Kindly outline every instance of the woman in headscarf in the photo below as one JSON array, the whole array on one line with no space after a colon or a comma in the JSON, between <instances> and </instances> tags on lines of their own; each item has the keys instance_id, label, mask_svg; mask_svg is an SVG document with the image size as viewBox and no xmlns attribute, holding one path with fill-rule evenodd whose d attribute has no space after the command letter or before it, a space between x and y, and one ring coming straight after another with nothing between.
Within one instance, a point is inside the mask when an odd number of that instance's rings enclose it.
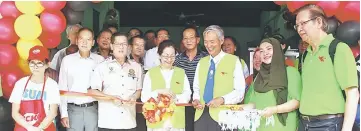
<instances>
[{"instance_id":1,"label":"woman in headscarf","mask_svg":"<svg viewBox=\"0 0 361 131\"><path fill-rule=\"evenodd\" d=\"M298 119L296 109L298 110L301 91L301 79L299 73L296 68L292 67L286 67L285 63L284 54L281 48L280 42L276 39L272 38L267 38L261 41L260 50L262 63L259 72L255 78L254 82L248 91L249 99L246 104L255 104L257 110L262 110L261 115L266 118L273 116L275 123L273 127L272 125L266 126L266 119L261 119L261 124L257 130L258 131L295 131L298 126Z\"/></svg>"}]
</instances>

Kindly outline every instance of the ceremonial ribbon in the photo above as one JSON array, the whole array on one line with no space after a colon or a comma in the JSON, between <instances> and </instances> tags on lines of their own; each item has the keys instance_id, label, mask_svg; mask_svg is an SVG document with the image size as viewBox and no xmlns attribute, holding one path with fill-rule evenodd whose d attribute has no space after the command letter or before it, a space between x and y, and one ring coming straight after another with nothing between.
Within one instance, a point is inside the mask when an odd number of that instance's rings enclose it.
<instances>
[{"instance_id":1,"label":"ceremonial ribbon","mask_svg":"<svg viewBox=\"0 0 361 131\"><path fill-rule=\"evenodd\" d=\"M103 96L87 93L74 92L70 91L66 91L60 90L60 95L63 96L69 96L82 97L86 96L93 97L106 97L104 96ZM222 105L219 107L228 108L233 108L235 109L240 108L240 105ZM120 100L123 102L138 104L145 104L142 102L130 101L122 100L118 98ZM193 106L193 104L189 103L180 103L176 104L176 106Z\"/></svg>"}]
</instances>

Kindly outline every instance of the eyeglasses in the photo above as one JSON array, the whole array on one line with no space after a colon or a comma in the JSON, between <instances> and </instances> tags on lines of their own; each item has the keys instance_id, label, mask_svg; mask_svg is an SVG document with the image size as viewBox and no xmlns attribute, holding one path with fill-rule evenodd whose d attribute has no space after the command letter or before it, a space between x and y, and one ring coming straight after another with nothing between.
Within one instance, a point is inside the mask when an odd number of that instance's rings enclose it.
<instances>
[{"instance_id":1,"label":"eyeglasses","mask_svg":"<svg viewBox=\"0 0 361 131\"><path fill-rule=\"evenodd\" d=\"M157 38L169 38L169 36L167 35L158 35Z\"/></svg>"},{"instance_id":2,"label":"eyeglasses","mask_svg":"<svg viewBox=\"0 0 361 131\"><path fill-rule=\"evenodd\" d=\"M317 18L319 17L315 17L313 18L312 18L306 21L302 22L301 22L298 24L294 25L294 29L297 30L298 28L298 27L302 26L302 27L308 23L309 22L316 19Z\"/></svg>"},{"instance_id":3,"label":"eyeglasses","mask_svg":"<svg viewBox=\"0 0 361 131\"><path fill-rule=\"evenodd\" d=\"M116 47L127 47L129 45L126 43L122 43L124 44L113 44L115 48Z\"/></svg>"},{"instance_id":4,"label":"eyeglasses","mask_svg":"<svg viewBox=\"0 0 361 131\"><path fill-rule=\"evenodd\" d=\"M175 56L174 55L168 56L161 55L162 58L165 59L175 59Z\"/></svg>"},{"instance_id":5,"label":"eyeglasses","mask_svg":"<svg viewBox=\"0 0 361 131\"><path fill-rule=\"evenodd\" d=\"M44 63L42 62L34 63L36 62L30 62L29 65L29 67L36 67L34 66L39 67L43 67L44 65Z\"/></svg>"}]
</instances>

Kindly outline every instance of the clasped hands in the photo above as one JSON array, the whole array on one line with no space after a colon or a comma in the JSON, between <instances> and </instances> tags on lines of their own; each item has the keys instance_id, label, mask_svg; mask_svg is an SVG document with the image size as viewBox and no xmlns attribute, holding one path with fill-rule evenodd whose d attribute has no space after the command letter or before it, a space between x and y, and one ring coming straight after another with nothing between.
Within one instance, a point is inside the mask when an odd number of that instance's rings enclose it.
<instances>
[{"instance_id":1,"label":"clasped hands","mask_svg":"<svg viewBox=\"0 0 361 131\"><path fill-rule=\"evenodd\" d=\"M207 104L206 105L202 105L198 99L193 100L192 105L193 103L193 107L200 110L204 108L204 106L207 106L211 108L216 108L224 104L224 98L222 97L218 97L213 99Z\"/></svg>"},{"instance_id":2,"label":"clasped hands","mask_svg":"<svg viewBox=\"0 0 361 131\"><path fill-rule=\"evenodd\" d=\"M125 104L127 104L132 105L136 103L136 97L133 95L131 96L126 99L123 98L119 96L108 96L110 97L110 101L114 102L112 103L115 104L117 106L121 106Z\"/></svg>"}]
</instances>

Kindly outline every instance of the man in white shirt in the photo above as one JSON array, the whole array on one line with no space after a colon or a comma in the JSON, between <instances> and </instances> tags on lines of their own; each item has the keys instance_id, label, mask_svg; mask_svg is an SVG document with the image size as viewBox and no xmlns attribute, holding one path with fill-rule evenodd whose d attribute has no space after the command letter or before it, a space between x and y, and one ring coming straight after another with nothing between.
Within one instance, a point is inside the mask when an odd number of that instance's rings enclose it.
<instances>
[{"instance_id":1,"label":"man in white shirt","mask_svg":"<svg viewBox=\"0 0 361 131\"><path fill-rule=\"evenodd\" d=\"M69 46L58 51L54 56L51 62L50 67L52 69L56 70L58 72L60 71L60 67L62 62L62 60L66 55L66 49L70 46L74 44L76 44L76 40L77 34L80 28L82 28L83 27L79 24L74 24L76 25L71 25L67 27L66 31L67 35L67 39L68 38L70 42Z\"/></svg>"},{"instance_id":2,"label":"man in white shirt","mask_svg":"<svg viewBox=\"0 0 361 131\"><path fill-rule=\"evenodd\" d=\"M160 65L160 58L157 52L158 52L158 48L159 44L165 40L169 40L170 36L168 29L162 28L156 32L156 47L153 48L147 51L145 55L144 64L144 70L148 70L153 67Z\"/></svg>"},{"instance_id":3,"label":"man in white shirt","mask_svg":"<svg viewBox=\"0 0 361 131\"><path fill-rule=\"evenodd\" d=\"M194 92L193 97L193 104L196 109L195 118L195 131L221 131L221 127L218 123L218 117L219 111L224 109L219 109L220 105L225 105L236 104L242 101L244 95L245 87L245 80L243 75L242 66L237 56L232 55L224 53L221 49L221 47L224 41L224 33L222 28L216 25L212 25L207 27L203 33L204 39L204 44L209 54L210 55L201 59L198 64L196 70L194 78L193 88Z\"/></svg>"},{"instance_id":4,"label":"man in white shirt","mask_svg":"<svg viewBox=\"0 0 361 131\"><path fill-rule=\"evenodd\" d=\"M136 131L136 112L134 103L129 103L119 104L117 98L127 101L128 100L133 102L140 97L140 93L142 88L142 66L133 60L127 59L127 52L128 42L126 34L119 33L115 33L112 38L111 47L113 51L113 57L100 64L95 69L93 74L91 78L91 90L88 92L97 96L105 96L103 97L93 97L99 100L98 123L99 131Z\"/></svg>"},{"instance_id":5,"label":"man in white shirt","mask_svg":"<svg viewBox=\"0 0 361 131\"><path fill-rule=\"evenodd\" d=\"M88 28L83 28L79 30L78 35L76 41L80 52L68 55L63 59L59 77L59 86L60 90L65 91L70 91L74 92L87 93L88 88L90 88L90 78L93 71L98 64L105 60L103 57L96 54L90 52L91 48L94 44L94 35L92 30ZM97 131L98 128L97 123L98 119L97 108L97 102L91 97L72 97L62 96L61 99L60 111L62 120L62 125L67 128L68 131L87 131Z\"/></svg>"}]
</instances>

